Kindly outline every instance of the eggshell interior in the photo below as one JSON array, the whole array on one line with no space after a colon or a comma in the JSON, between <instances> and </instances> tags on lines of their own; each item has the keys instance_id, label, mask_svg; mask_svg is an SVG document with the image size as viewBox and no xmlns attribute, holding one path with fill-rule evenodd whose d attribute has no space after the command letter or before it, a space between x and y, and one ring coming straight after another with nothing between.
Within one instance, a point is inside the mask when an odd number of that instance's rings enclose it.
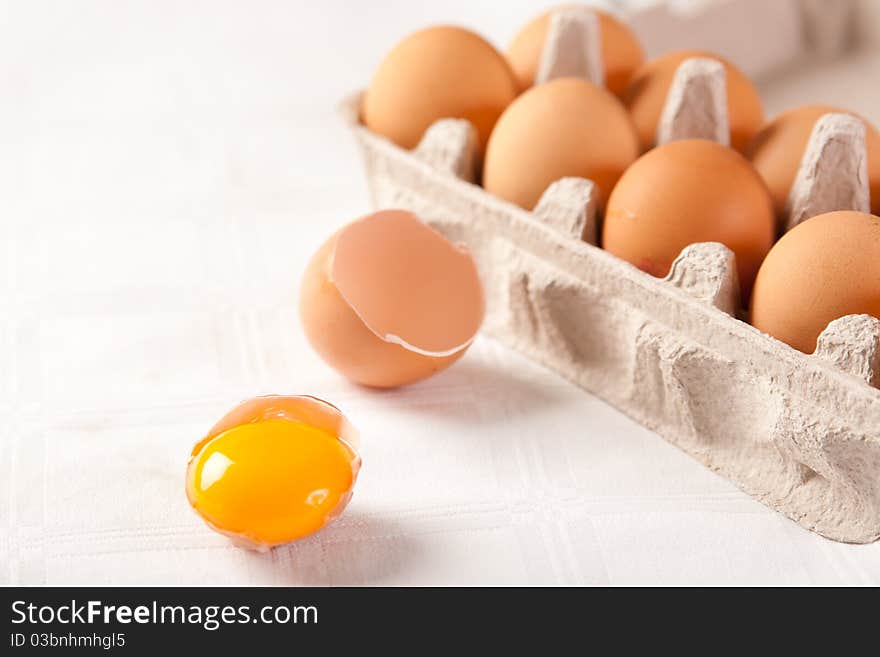
<instances>
[{"instance_id":1,"label":"eggshell interior","mask_svg":"<svg viewBox=\"0 0 880 657\"><path fill-rule=\"evenodd\" d=\"M232 428L243 424L274 420L282 420L297 421L307 425L316 427L342 439L353 448L357 448L359 444L358 433L337 407L316 397L303 395L288 396L268 395L249 399L241 403L226 414L214 425L208 433L205 440L196 445L194 452L198 451L204 442Z\"/></svg>"},{"instance_id":2,"label":"eggshell interior","mask_svg":"<svg viewBox=\"0 0 880 657\"><path fill-rule=\"evenodd\" d=\"M332 261L341 231L337 231L312 257L303 275L300 296L300 314L305 333L310 343L326 363L351 380L364 385L386 388L409 384L435 374L452 364L466 352L466 346L448 356L425 355L394 342L387 341L368 326L342 294L331 279Z\"/></svg>"},{"instance_id":3,"label":"eggshell interior","mask_svg":"<svg viewBox=\"0 0 880 657\"><path fill-rule=\"evenodd\" d=\"M348 225L339 233L331 264L330 279L346 301L369 329L384 340L428 356L448 356L466 347L475 337L484 316L484 297L475 264L469 253L424 224L408 211L388 210L370 215Z\"/></svg>"}]
</instances>

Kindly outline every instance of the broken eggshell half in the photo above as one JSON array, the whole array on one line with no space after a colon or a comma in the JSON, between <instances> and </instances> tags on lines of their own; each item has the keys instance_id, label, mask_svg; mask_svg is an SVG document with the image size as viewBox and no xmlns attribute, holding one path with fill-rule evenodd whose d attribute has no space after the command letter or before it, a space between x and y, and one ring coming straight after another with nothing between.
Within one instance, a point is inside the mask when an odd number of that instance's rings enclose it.
<instances>
[{"instance_id":1,"label":"broken eggshell half","mask_svg":"<svg viewBox=\"0 0 880 657\"><path fill-rule=\"evenodd\" d=\"M406 210L383 210L354 221L338 231L313 256L303 276L300 299L300 315L309 341L325 362L351 380L367 386L387 388L408 384L428 377L444 369L461 357L474 338L482 322L485 310L484 297L475 262L466 249L451 242Z\"/></svg>"},{"instance_id":2,"label":"broken eggshell half","mask_svg":"<svg viewBox=\"0 0 880 657\"><path fill-rule=\"evenodd\" d=\"M303 395L291 396L270 395L253 398L243 402L224 415L192 449L186 472L186 492L189 503L210 528L228 537L238 546L263 551L299 539L320 529L339 517L351 499L361 464L357 450L359 442L357 432L338 408L318 398Z\"/></svg>"}]
</instances>

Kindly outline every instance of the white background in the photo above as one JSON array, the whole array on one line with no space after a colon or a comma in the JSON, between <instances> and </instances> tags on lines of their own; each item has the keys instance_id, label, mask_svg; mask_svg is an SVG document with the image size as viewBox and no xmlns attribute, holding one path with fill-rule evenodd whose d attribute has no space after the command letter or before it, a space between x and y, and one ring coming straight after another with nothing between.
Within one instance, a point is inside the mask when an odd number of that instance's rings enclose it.
<instances>
[{"instance_id":1,"label":"white background","mask_svg":"<svg viewBox=\"0 0 880 657\"><path fill-rule=\"evenodd\" d=\"M334 228L370 210L357 152L333 110L340 97L365 84L384 51L408 31L439 21L472 25L502 46L541 3L459 2L2 2L0 12L0 584L242 583L315 584L857 584L880 583L880 546L846 546L821 539L769 510L603 403L483 337L457 366L431 380L397 392L373 392L348 384L317 359L303 339L296 312L297 283L307 258ZM206 528L185 503L183 476L189 448L239 399L268 392L317 394L342 408L362 431L364 465L353 502L341 520L309 539L264 555L240 550ZM880 122L877 57L864 54L762 85L769 114L791 104L819 100L845 104Z\"/></svg>"}]
</instances>

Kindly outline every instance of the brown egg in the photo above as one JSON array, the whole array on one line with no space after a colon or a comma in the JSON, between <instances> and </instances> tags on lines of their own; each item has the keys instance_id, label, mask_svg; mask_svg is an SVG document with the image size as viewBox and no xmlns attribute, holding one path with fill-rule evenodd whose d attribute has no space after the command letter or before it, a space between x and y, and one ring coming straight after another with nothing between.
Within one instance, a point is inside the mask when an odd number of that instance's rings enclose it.
<instances>
[{"instance_id":1,"label":"brown egg","mask_svg":"<svg viewBox=\"0 0 880 657\"><path fill-rule=\"evenodd\" d=\"M844 113L863 118L851 112L833 106L816 104L803 106L786 111L767 124L752 141L747 152L748 156L767 184L773 198L777 215L782 215L795 177L814 125L821 116L828 113ZM862 118L865 125L871 204L871 211L876 214L880 213L880 133L869 123Z\"/></svg>"},{"instance_id":2,"label":"brown egg","mask_svg":"<svg viewBox=\"0 0 880 657\"><path fill-rule=\"evenodd\" d=\"M779 240L764 260L756 279L751 306L751 321L754 326L805 353L813 353L819 335L831 321L850 314L868 314L880 318L880 217L853 211L837 211L816 216L794 227Z\"/></svg>"},{"instance_id":3,"label":"brown egg","mask_svg":"<svg viewBox=\"0 0 880 657\"><path fill-rule=\"evenodd\" d=\"M601 41L601 53L606 88L617 96L621 95L634 71L640 67L644 60L644 52L638 39L628 26L607 13L591 8L597 16ZM507 56L521 89L525 90L533 85L547 34L550 26L551 10L534 19L522 28L512 41L507 51ZM556 9L568 8L573 5L562 5Z\"/></svg>"},{"instance_id":4,"label":"brown egg","mask_svg":"<svg viewBox=\"0 0 880 657\"><path fill-rule=\"evenodd\" d=\"M637 138L624 108L613 95L585 80L574 78L559 78L533 88L521 95L501 116L487 146L482 183L488 192L531 210L548 186L559 178L573 176L591 179L597 184L602 203L625 168L638 156Z\"/></svg>"},{"instance_id":5,"label":"brown egg","mask_svg":"<svg viewBox=\"0 0 880 657\"><path fill-rule=\"evenodd\" d=\"M484 299L475 264L470 254L418 220L413 214L402 210L384 210L356 220L333 235L312 258L303 276L300 298L300 314L307 338L325 362L351 380L368 386L393 387L423 379L447 367L461 357L476 335L484 314Z\"/></svg>"},{"instance_id":6,"label":"brown egg","mask_svg":"<svg viewBox=\"0 0 880 657\"><path fill-rule=\"evenodd\" d=\"M728 115L731 145L742 152L763 124L763 112L761 100L752 82L733 64L715 54L699 50L682 50L663 55L649 62L634 74L623 96L623 100L631 115L639 136L642 149L646 150L655 145L657 128L667 95L679 65L686 59L700 57L716 59L725 66Z\"/></svg>"},{"instance_id":7,"label":"brown egg","mask_svg":"<svg viewBox=\"0 0 880 657\"><path fill-rule=\"evenodd\" d=\"M654 276L666 276L673 261L684 247L697 242L721 242L735 253L740 282L746 299L761 262L773 243L775 223L769 194L761 178L745 158L733 150L708 140L680 140L655 148L641 157L627 170L614 189L609 200L603 226L603 247Z\"/></svg>"},{"instance_id":8,"label":"brown egg","mask_svg":"<svg viewBox=\"0 0 880 657\"><path fill-rule=\"evenodd\" d=\"M408 149L415 147L429 126L440 118L461 118L469 120L476 127L481 152L497 119L518 92L517 84L506 60L495 48L480 36L466 29L448 26L425 28L404 39L385 57L375 74L365 96L362 113L363 122L371 130Z\"/></svg>"}]
</instances>

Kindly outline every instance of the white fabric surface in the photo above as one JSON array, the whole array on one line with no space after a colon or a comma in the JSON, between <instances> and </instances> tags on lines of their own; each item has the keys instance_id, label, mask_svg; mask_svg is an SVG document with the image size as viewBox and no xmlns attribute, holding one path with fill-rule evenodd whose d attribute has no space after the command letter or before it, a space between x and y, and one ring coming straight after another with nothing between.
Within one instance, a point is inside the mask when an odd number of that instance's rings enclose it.
<instances>
[{"instance_id":1,"label":"white fabric surface","mask_svg":"<svg viewBox=\"0 0 880 657\"><path fill-rule=\"evenodd\" d=\"M342 94L363 84L386 46L416 26L457 17L503 42L534 8L490 3L234 3L4 2L0 13L0 385L0 583L7 584L875 584L880 583L880 546L845 546L816 537L763 506L608 406L495 342L480 338L459 365L429 381L399 391L373 392L348 384L323 364L306 345L296 315L297 280L307 258L333 229L369 209L356 149L331 110ZM362 431L364 465L353 502L341 520L315 536L265 555L239 550L203 525L186 504L182 477L190 447L223 412L245 397L268 392L317 394L339 406ZM768 107L830 97L880 120L880 97L863 81L879 60L865 57L767 87Z\"/></svg>"}]
</instances>

